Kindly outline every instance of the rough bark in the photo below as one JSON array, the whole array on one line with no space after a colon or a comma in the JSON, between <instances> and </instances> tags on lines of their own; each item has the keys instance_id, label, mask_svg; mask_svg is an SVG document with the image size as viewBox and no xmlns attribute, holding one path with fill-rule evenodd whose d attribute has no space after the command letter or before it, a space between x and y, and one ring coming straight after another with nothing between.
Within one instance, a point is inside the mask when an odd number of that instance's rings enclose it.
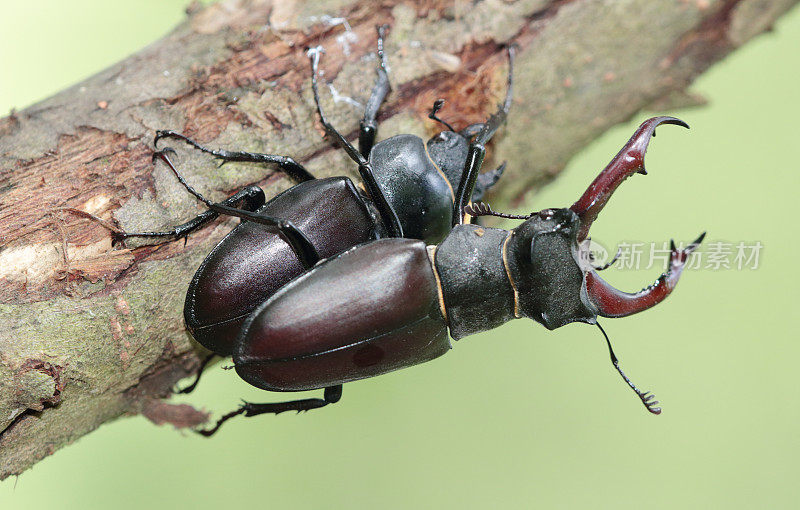
<instances>
[{"instance_id":1,"label":"rough bark","mask_svg":"<svg viewBox=\"0 0 800 510\"><path fill-rule=\"evenodd\" d=\"M387 44L393 90L380 114L382 136L403 132L430 135L438 128L425 118L434 98L447 98L443 117L459 127L485 118L503 92L506 61L502 47L513 41L520 46L513 111L486 164L506 160L509 166L493 201L498 209L555 176L571 155L603 131L653 103L665 108L691 96L685 90L696 76L733 49L768 27L797 0L555 0L485 1L481 2L325 0L320 2L240 0L189 10L188 20L162 40L92 78L26 110L0 120L0 479L13 475L103 423L127 413L143 413L154 421L188 427L204 421L205 414L163 402L175 382L196 370L201 349L192 343L180 320L186 284L204 256L234 222L221 220L182 241L156 246L111 247L108 230L62 209L76 208L115 222L127 230L156 229L179 223L202 210L163 167L151 165L151 141L156 129L172 127L211 145L292 155L319 176L354 173L354 166L323 138L311 102L306 46L323 45L325 78L338 93L364 104L374 77L375 26L386 22L392 27ZM250 182L260 182L269 195L292 184L274 169L234 163L218 169L212 158L182 149L178 162L187 179L213 198L221 198ZM343 131L355 136L360 110L347 101L336 101L326 92L323 99L333 121Z\"/></svg>"}]
</instances>

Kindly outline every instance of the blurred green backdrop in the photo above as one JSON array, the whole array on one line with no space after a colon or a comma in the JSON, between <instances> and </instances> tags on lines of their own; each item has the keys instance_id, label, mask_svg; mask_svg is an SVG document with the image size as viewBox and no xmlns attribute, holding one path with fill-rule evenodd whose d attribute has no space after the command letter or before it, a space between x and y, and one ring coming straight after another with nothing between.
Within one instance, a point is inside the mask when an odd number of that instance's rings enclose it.
<instances>
[{"instance_id":1,"label":"blurred green backdrop","mask_svg":"<svg viewBox=\"0 0 800 510\"><path fill-rule=\"evenodd\" d=\"M758 269L690 270L666 305L625 320L605 322L623 366L638 384L655 392L665 408L661 417L649 416L611 368L602 338L595 329L576 324L551 333L530 322L516 321L493 332L465 339L447 356L423 366L348 385L342 403L319 412L234 421L211 441L155 426L138 416L108 425L60 451L17 479L0 484L0 509L77 508L221 508L247 505L268 508L633 508L797 508L800 405L795 371L800 354L795 316L800 280L792 268L799 247L795 217L799 182L797 140L800 10L796 9L770 33L760 37L703 76L693 89L712 99L711 107L677 112L693 129L662 128L648 155L649 176L632 178L604 211L592 235L609 247L621 240L662 241L672 237L685 242L707 229L707 242L763 243ZM95 0L4 2L0 30L0 111L23 107L97 71L159 37L181 19L185 0L95 1ZM613 129L577 156L556 183L529 199L531 209L570 205L647 114L643 113L630 123ZM217 366L186 401L223 412L243 398L258 401L266 396ZM606 278L631 291L651 282L662 269L638 270L609 270Z\"/></svg>"}]
</instances>

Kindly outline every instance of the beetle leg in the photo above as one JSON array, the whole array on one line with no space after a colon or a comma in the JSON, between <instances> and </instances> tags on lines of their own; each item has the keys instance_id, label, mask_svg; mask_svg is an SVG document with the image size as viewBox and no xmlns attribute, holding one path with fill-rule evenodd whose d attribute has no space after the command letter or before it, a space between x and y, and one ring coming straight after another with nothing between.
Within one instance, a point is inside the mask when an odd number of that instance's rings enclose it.
<instances>
[{"instance_id":1,"label":"beetle leg","mask_svg":"<svg viewBox=\"0 0 800 510\"><path fill-rule=\"evenodd\" d=\"M216 433L224 423L234 417L242 414L246 417L251 417L263 414L279 414L288 411L302 412L320 408L339 401L342 394L342 385L325 388L323 398L314 398L283 402L269 403L261 403L263 404L245 402L236 410L223 415L212 428L208 429L196 430L198 434L209 437Z\"/></svg>"},{"instance_id":2,"label":"beetle leg","mask_svg":"<svg viewBox=\"0 0 800 510\"><path fill-rule=\"evenodd\" d=\"M350 144L330 123L324 114L319 97L317 78L320 54L324 52L323 47L310 48L307 53L309 57L312 69L312 89L316 107L321 121L327 133L334 138L350 157L355 162L359 165L358 170L367 191L375 204L386 227L392 237L403 237L403 231L398 216L389 203L376 180L371 166L367 159Z\"/></svg>"},{"instance_id":3,"label":"beetle leg","mask_svg":"<svg viewBox=\"0 0 800 510\"><path fill-rule=\"evenodd\" d=\"M474 189L472 194L471 201L474 202L480 201L488 190L498 182L506 167L506 161L493 170L479 174L477 177Z\"/></svg>"},{"instance_id":4,"label":"beetle leg","mask_svg":"<svg viewBox=\"0 0 800 510\"><path fill-rule=\"evenodd\" d=\"M180 133L170 130L157 130L154 145L157 149L159 141L165 138L173 138L181 140L201 151L212 155L224 162L241 162L264 163L273 163L277 164L280 170L296 182L301 182L316 179L311 173L293 159L287 156L239 151L217 150L206 148L190 138Z\"/></svg>"},{"instance_id":5,"label":"beetle leg","mask_svg":"<svg viewBox=\"0 0 800 510\"><path fill-rule=\"evenodd\" d=\"M497 112L491 115L469 146L468 152L462 177L455 195L453 221L454 226L464 222L463 208L468 204L471 199L485 154L485 145L504 122L511 105L513 86L513 69L516 47L512 45L508 49L509 65L506 96L504 101L499 107Z\"/></svg>"},{"instance_id":6,"label":"beetle leg","mask_svg":"<svg viewBox=\"0 0 800 510\"><path fill-rule=\"evenodd\" d=\"M208 205L210 209L218 213L237 217L270 227L275 227L278 231L279 235L289 244L295 254L306 270L312 268L321 258L310 240L296 227L290 221L257 213L243 209L238 209L221 203Z\"/></svg>"},{"instance_id":7,"label":"beetle leg","mask_svg":"<svg viewBox=\"0 0 800 510\"><path fill-rule=\"evenodd\" d=\"M580 217L581 224L578 236L578 242L582 241L587 237L590 227L617 187L627 178L636 173L646 174L644 163L644 157L651 138L655 133L656 127L662 124L674 124L689 128L687 124L681 120L673 117L662 116L649 119L642 123L629 140L599 175L595 179L584 193L570 208L574 212Z\"/></svg>"},{"instance_id":8,"label":"beetle leg","mask_svg":"<svg viewBox=\"0 0 800 510\"><path fill-rule=\"evenodd\" d=\"M589 271L586 275L586 290L591 302L596 306L599 315L607 317L622 317L643 311L663 301L674 289L690 255L697 248L704 238L705 232L684 249L678 250L671 242L671 255L668 269L650 286L636 293L625 293L615 288L606 282L594 271Z\"/></svg>"},{"instance_id":9,"label":"beetle leg","mask_svg":"<svg viewBox=\"0 0 800 510\"><path fill-rule=\"evenodd\" d=\"M237 217L267 226L277 228L280 236L287 242L306 269L312 267L321 259L313 245L304 234L289 221L253 212L265 203L263 191L256 186L249 186L232 197L220 203L214 203L206 198L185 181L172 163L166 153L172 149L155 152L153 158L158 158L165 162L188 191L208 206L209 210L190 221L170 231L162 232L114 233L115 238L123 239L130 237L156 237L183 236L221 214ZM241 200L244 207L238 208L233 206Z\"/></svg>"},{"instance_id":10,"label":"beetle leg","mask_svg":"<svg viewBox=\"0 0 800 510\"><path fill-rule=\"evenodd\" d=\"M194 218L167 231L156 231L130 232L116 231L112 233L114 244L128 238L134 237L159 238L169 241L185 236L209 222L218 217L219 213L212 210L207 210ZM255 211L265 203L265 195L259 186L252 185L246 187L224 201L220 204L227 206L239 205L240 209ZM166 163L176 176L180 183L193 195L207 205L214 205L187 183L174 166L166 154L172 149L164 149L153 154L153 159L159 158Z\"/></svg>"},{"instance_id":11,"label":"beetle leg","mask_svg":"<svg viewBox=\"0 0 800 510\"><path fill-rule=\"evenodd\" d=\"M485 123L478 123L474 124L471 124L458 133L465 138L469 139L481 132L485 126Z\"/></svg>"},{"instance_id":12,"label":"beetle leg","mask_svg":"<svg viewBox=\"0 0 800 510\"><path fill-rule=\"evenodd\" d=\"M172 229L164 231L152 231L132 232L116 231L112 233L113 239L113 245L128 238L134 237L145 238L162 238L165 243L188 235L219 216L219 213L211 210L207 210L187 222L174 227ZM255 185L251 185L241 190L221 203L225 205L230 205L241 204L241 207L246 208L258 209L264 202L264 197L263 190Z\"/></svg>"},{"instance_id":13,"label":"beetle leg","mask_svg":"<svg viewBox=\"0 0 800 510\"><path fill-rule=\"evenodd\" d=\"M215 353L211 353L202 360L197 372L196 376L193 382L188 386L182 389L178 390L173 390L174 393L183 394L188 394L192 392L196 387L202 375L204 370L213 358L217 356Z\"/></svg>"},{"instance_id":14,"label":"beetle leg","mask_svg":"<svg viewBox=\"0 0 800 510\"><path fill-rule=\"evenodd\" d=\"M325 52L322 47L316 47L308 50L307 54L310 60L312 71L312 90L317 111L324 128L327 134L336 140L338 144L342 147L352 160L356 162L359 166L367 164L367 160L355 148L352 144L343 137L328 120L324 113L320 102L318 88L318 71L320 55Z\"/></svg>"},{"instance_id":15,"label":"beetle leg","mask_svg":"<svg viewBox=\"0 0 800 510\"><path fill-rule=\"evenodd\" d=\"M359 142L359 150L364 158L368 158L375 141L377 130L377 123L376 121L377 113L386 96L391 89L388 77L388 69L383 46L388 25L382 25L377 28L378 35L377 46L378 65L376 69L377 77L376 81L366 105L363 119L360 123Z\"/></svg>"},{"instance_id":16,"label":"beetle leg","mask_svg":"<svg viewBox=\"0 0 800 510\"><path fill-rule=\"evenodd\" d=\"M473 142L484 146L492 137L497 130L505 121L511 106L513 93L513 72L517 46L513 44L507 48L508 56L508 65L507 86L506 95L503 102L499 106L497 111L489 117L485 123L475 125L475 127L480 126L481 128ZM465 133L474 126L468 126L464 131Z\"/></svg>"}]
</instances>

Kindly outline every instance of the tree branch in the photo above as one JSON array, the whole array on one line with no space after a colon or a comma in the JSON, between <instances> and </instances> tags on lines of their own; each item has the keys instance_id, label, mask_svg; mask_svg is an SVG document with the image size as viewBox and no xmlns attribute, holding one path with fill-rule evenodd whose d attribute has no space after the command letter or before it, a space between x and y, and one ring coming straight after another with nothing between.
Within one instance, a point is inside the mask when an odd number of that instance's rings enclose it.
<instances>
[{"instance_id":1,"label":"tree branch","mask_svg":"<svg viewBox=\"0 0 800 510\"><path fill-rule=\"evenodd\" d=\"M218 222L181 243L112 249L108 230L66 210L72 207L120 224L126 230L152 230L179 223L202 210L164 168L151 165L151 141L156 129L176 129L214 146L286 154L304 163L318 176L356 173L342 153L324 140L312 105L305 47L322 45L327 51L322 63L331 93L323 97L333 123L354 137L361 112L352 102L365 103L374 78L375 25L391 25L387 46L393 90L380 114L382 137L403 132L430 135L437 129L425 115L437 97L448 101L441 115L458 128L485 118L503 92L506 61L502 47L511 42L519 44L515 99L507 128L492 149L494 162L509 161L495 204L518 202L526 191L553 178L575 152L609 127L655 102L687 97L686 86L714 62L772 24L795 0L688 0L681 2L566 0L485 1L481 2L327 0L322 2L251 0L231 0L205 8L191 7L188 20L167 37L92 78L30 108L0 120L0 479L19 473L43 457L110 420L127 413L143 413L154 421L192 427L205 419L205 414L163 402L175 382L196 370L201 356L180 321L186 284L206 254L234 222ZM180 152L179 164L189 182L218 200L249 183L260 182L269 196L291 184L279 172L250 164L229 164L219 169L209 157L187 149Z\"/></svg>"}]
</instances>

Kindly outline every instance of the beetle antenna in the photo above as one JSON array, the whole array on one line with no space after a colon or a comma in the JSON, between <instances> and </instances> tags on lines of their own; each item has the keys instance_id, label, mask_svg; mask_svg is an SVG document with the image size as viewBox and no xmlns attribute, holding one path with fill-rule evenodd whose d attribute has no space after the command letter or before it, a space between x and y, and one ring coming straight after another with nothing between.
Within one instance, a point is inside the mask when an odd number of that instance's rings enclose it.
<instances>
[{"instance_id":1,"label":"beetle antenna","mask_svg":"<svg viewBox=\"0 0 800 510\"><path fill-rule=\"evenodd\" d=\"M524 220L529 219L531 215L516 215L496 212L491 209L490 205L482 202L474 202L466 205L463 209L465 213L473 217L486 216L491 216L509 219L513 219Z\"/></svg>"},{"instance_id":2,"label":"beetle antenna","mask_svg":"<svg viewBox=\"0 0 800 510\"><path fill-rule=\"evenodd\" d=\"M601 331L607 343L611 360L615 368L623 379L637 395L649 412L656 415L661 414L661 408L657 406L660 402L655 399L655 395L649 392L644 392L638 389L635 385L625 374L621 369L619 365L619 361L616 356L611 345L610 340L605 331L597 321L595 324Z\"/></svg>"},{"instance_id":3,"label":"beetle antenna","mask_svg":"<svg viewBox=\"0 0 800 510\"><path fill-rule=\"evenodd\" d=\"M437 116L437 114L441 109L444 106L445 100L440 98L440 99L435 100L431 111L428 116L429 119L436 121L442 124L447 127L450 131L457 132L451 125Z\"/></svg>"}]
</instances>

